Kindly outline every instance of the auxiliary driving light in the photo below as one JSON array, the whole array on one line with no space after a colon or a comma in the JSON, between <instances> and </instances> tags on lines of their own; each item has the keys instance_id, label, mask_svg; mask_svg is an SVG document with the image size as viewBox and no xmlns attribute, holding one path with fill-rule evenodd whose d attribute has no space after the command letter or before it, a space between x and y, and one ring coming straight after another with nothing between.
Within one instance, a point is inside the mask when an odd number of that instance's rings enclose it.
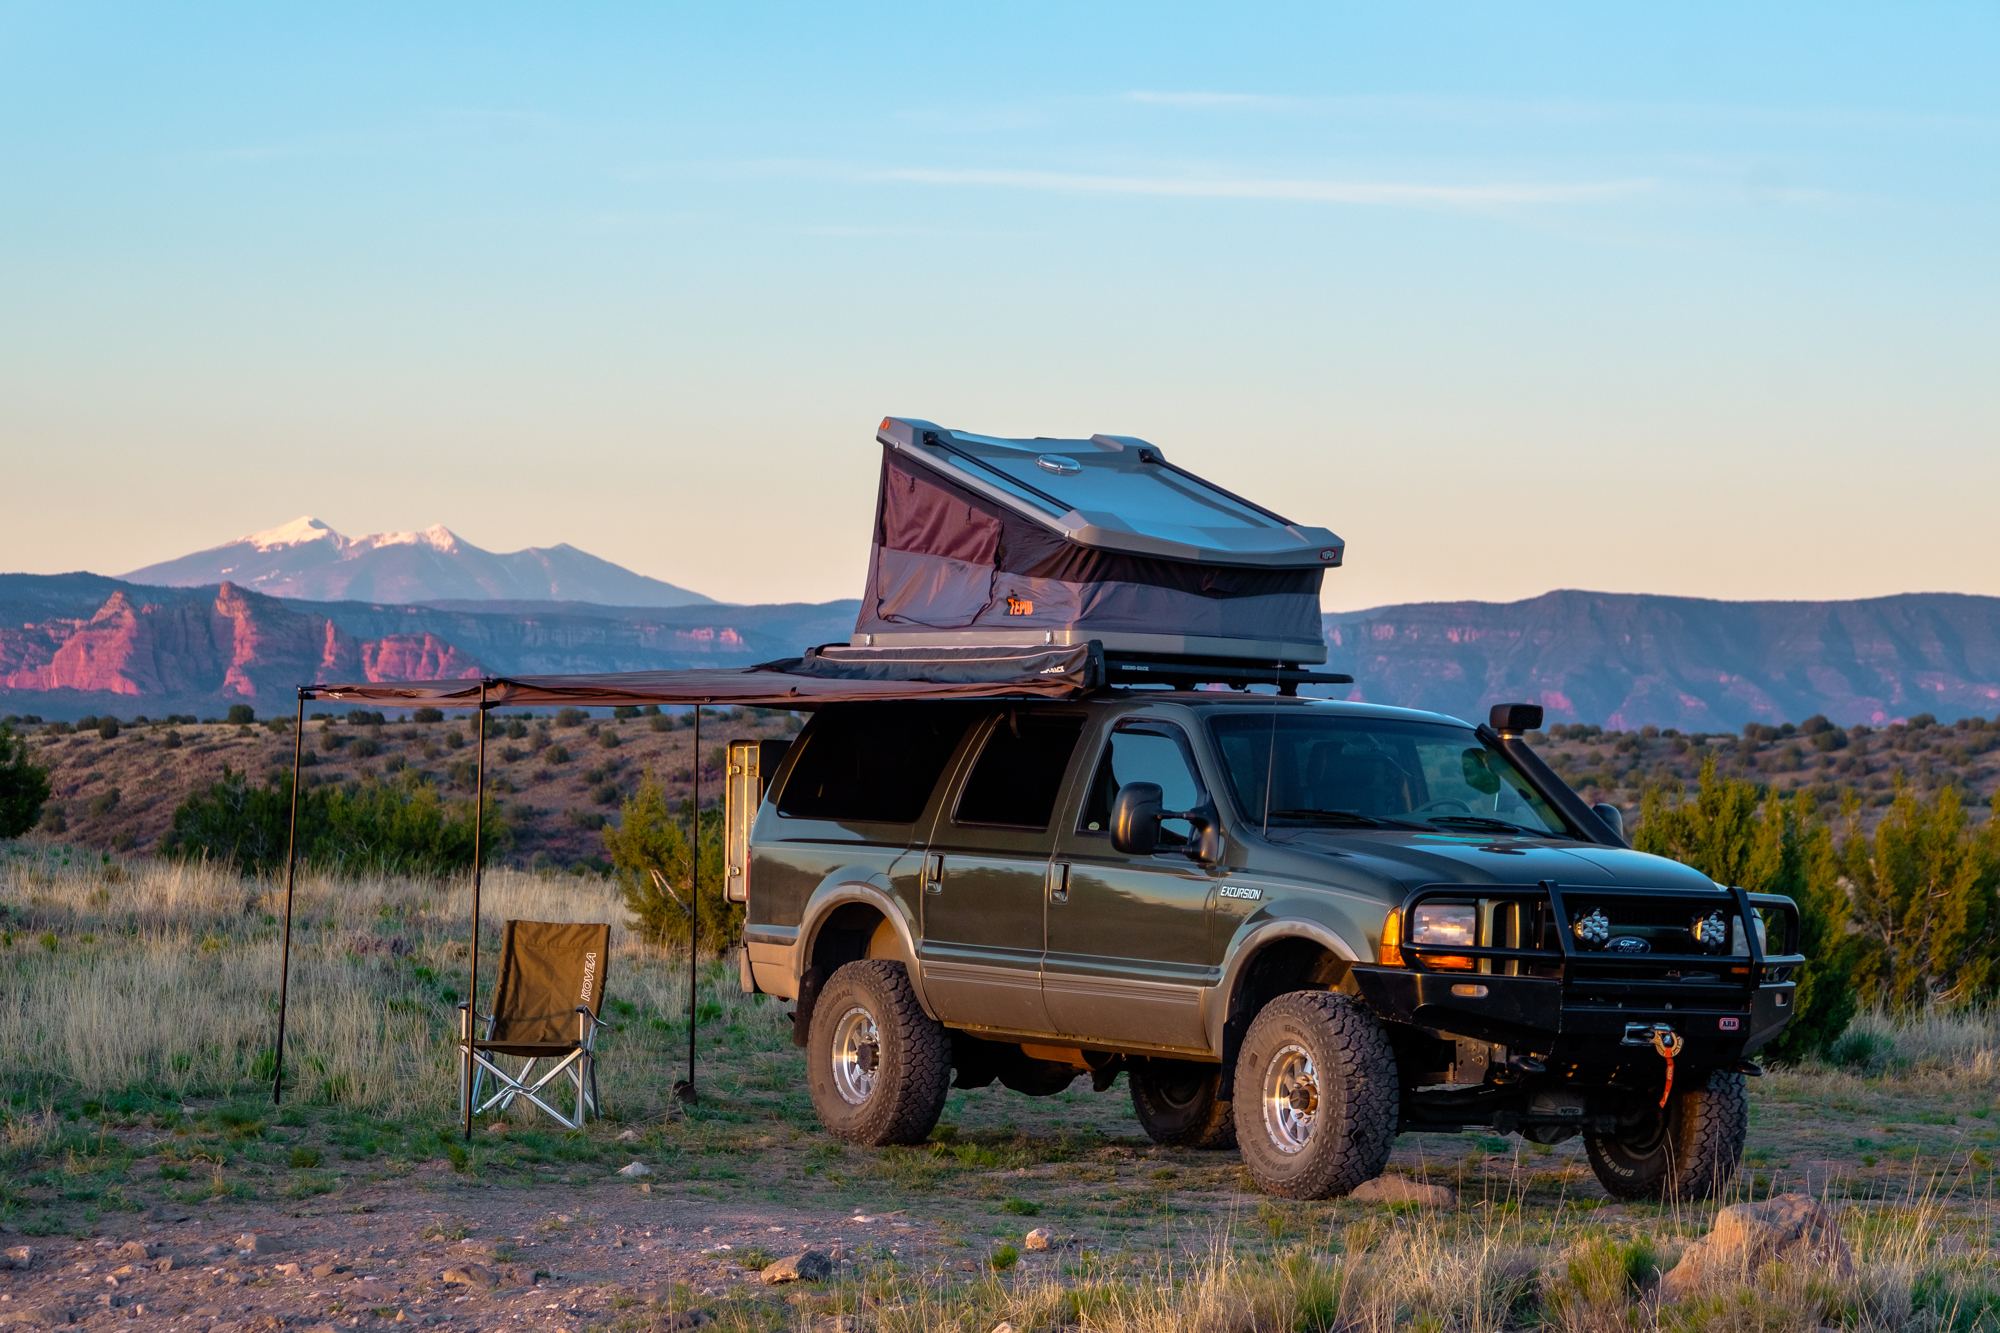
<instances>
[{"instance_id":1,"label":"auxiliary driving light","mask_svg":"<svg viewBox=\"0 0 2000 1333\"><path fill-rule=\"evenodd\" d=\"M1728 945L1730 932L1724 916L1720 911L1712 911L1705 914L1696 914L1689 927L1689 932L1697 947L1708 952L1718 952Z\"/></svg>"},{"instance_id":2,"label":"auxiliary driving light","mask_svg":"<svg viewBox=\"0 0 2000 1333\"><path fill-rule=\"evenodd\" d=\"M1611 937L1611 924L1607 915L1601 908L1595 908L1572 923L1572 932L1578 943L1587 948L1602 949Z\"/></svg>"}]
</instances>

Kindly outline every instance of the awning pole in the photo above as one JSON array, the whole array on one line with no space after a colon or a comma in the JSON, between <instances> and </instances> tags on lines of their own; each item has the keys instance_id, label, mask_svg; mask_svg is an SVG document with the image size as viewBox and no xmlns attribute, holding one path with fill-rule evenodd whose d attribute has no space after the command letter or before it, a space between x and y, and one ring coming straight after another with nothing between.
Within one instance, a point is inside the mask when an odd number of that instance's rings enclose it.
<instances>
[{"instance_id":1,"label":"awning pole","mask_svg":"<svg viewBox=\"0 0 2000 1333\"><path fill-rule=\"evenodd\" d=\"M484 761L486 734L485 722L487 682L482 676L478 708L475 715L477 731L477 747L474 860L469 992L465 1038L464 1081L464 1137L469 1142L472 1134L474 1061L477 1026L478 965L483 851Z\"/></svg>"},{"instance_id":2,"label":"awning pole","mask_svg":"<svg viewBox=\"0 0 2000 1333\"><path fill-rule=\"evenodd\" d=\"M688 1018L689 1027L687 1075L681 1095L682 1101L693 1102L697 1097L695 1081L696 1041L699 888L701 755L700 742L701 703L696 703L693 716L693 737L690 902L690 943L689 954L690 974Z\"/></svg>"},{"instance_id":3,"label":"awning pole","mask_svg":"<svg viewBox=\"0 0 2000 1333\"><path fill-rule=\"evenodd\" d=\"M303 705L310 692L301 687L298 692L289 823L280 1002L277 1031L273 1094L274 1106L281 1102L285 1035L288 998L289 954L292 926L296 844L303 723Z\"/></svg>"}]
</instances>

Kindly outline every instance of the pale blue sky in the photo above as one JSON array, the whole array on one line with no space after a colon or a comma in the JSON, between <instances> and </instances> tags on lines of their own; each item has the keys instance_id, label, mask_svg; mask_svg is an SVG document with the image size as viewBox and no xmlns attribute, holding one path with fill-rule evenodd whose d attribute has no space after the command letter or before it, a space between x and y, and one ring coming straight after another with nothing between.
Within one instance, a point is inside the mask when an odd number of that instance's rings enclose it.
<instances>
[{"instance_id":1,"label":"pale blue sky","mask_svg":"<svg viewBox=\"0 0 2000 1333\"><path fill-rule=\"evenodd\" d=\"M729 600L825 599L859 592L876 461L871 428L887 412L993 434L1138 434L1223 484L1349 540L1325 604L1527 596L1560 586L1750 598L2000 591L2000 9L1968 6L1090 6L291 6L0 5L0 569L120 571L313 513L349 534L443 523L493 550L564 541Z\"/></svg>"}]
</instances>

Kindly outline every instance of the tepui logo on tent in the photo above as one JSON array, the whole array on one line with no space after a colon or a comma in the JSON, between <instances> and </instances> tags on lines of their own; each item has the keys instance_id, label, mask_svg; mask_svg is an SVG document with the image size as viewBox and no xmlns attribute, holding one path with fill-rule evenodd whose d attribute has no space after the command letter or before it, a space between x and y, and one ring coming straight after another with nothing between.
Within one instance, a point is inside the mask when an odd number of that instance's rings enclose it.
<instances>
[{"instance_id":1,"label":"tepui logo on tent","mask_svg":"<svg viewBox=\"0 0 2000 1333\"><path fill-rule=\"evenodd\" d=\"M1006 598L1008 615L1019 616L1032 615L1034 611L1034 603L1030 600L1026 600L1010 595Z\"/></svg>"},{"instance_id":2,"label":"tepui logo on tent","mask_svg":"<svg viewBox=\"0 0 2000 1333\"><path fill-rule=\"evenodd\" d=\"M586 953L584 959L584 970L579 1000L586 1005L590 1005L594 989L595 974L597 966L597 954L593 951Z\"/></svg>"}]
</instances>

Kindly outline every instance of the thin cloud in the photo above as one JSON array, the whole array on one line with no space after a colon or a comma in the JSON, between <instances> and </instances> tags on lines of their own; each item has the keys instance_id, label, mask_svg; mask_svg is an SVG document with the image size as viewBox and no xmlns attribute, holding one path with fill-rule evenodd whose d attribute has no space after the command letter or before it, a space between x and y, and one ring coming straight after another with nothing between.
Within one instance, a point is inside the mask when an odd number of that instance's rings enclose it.
<instances>
[{"instance_id":1,"label":"thin cloud","mask_svg":"<svg viewBox=\"0 0 2000 1333\"><path fill-rule=\"evenodd\" d=\"M1242 111L1297 115L1344 116L1462 124L1494 129L1520 126L1553 127L1616 123L1731 127L1744 125L1776 129L1883 131L1925 134L1993 134L2000 131L2000 117L1974 114L1824 106L1777 107L1722 103L1593 102L1562 99L1502 99L1430 95L1280 95L1193 91L1177 92L1138 90L1117 95L1116 101L1196 111Z\"/></svg>"},{"instance_id":2,"label":"thin cloud","mask_svg":"<svg viewBox=\"0 0 2000 1333\"><path fill-rule=\"evenodd\" d=\"M1569 184L1501 183L1454 185L1299 179L1153 177L1014 170L905 168L867 173L867 180L1010 189L1079 195L1109 195L1328 203L1360 206L1483 209L1501 206L1586 202L1650 191L1657 183L1647 180Z\"/></svg>"}]
</instances>

